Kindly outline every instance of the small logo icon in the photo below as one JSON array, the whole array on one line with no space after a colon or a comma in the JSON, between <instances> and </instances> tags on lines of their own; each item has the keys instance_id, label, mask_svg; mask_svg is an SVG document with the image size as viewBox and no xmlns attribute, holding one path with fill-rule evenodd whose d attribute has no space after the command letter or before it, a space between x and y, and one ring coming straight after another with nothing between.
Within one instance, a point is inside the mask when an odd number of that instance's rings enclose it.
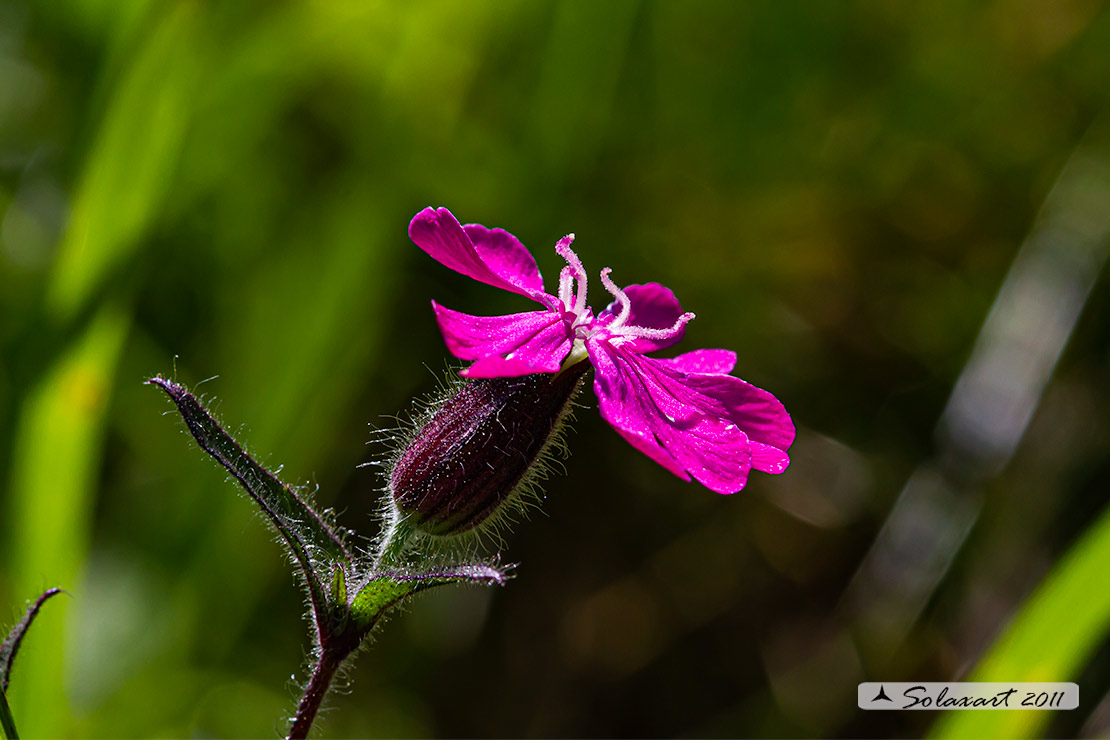
<instances>
[{"instance_id":1,"label":"small logo icon","mask_svg":"<svg viewBox=\"0 0 1110 740\"><path fill-rule=\"evenodd\" d=\"M885 688L880 683L879 693L871 701L877 701L881 700L889 702L893 701L885 692Z\"/></svg>"}]
</instances>

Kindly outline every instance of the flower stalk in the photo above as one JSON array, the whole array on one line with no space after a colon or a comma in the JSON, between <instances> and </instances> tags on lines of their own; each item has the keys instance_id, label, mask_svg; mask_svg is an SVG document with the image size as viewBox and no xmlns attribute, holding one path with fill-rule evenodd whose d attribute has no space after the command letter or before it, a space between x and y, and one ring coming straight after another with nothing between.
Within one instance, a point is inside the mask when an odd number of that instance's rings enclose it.
<instances>
[{"instance_id":1,"label":"flower stalk","mask_svg":"<svg viewBox=\"0 0 1110 740\"><path fill-rule=\"evenodd\" d=\"M363 636L357 630L348 629L338 634L325 634L311 675L290 725L288 736L289 740L302 740L307 737L332 682L337 672L347 658L358 648Z\"/></svg>"}]
</instances>

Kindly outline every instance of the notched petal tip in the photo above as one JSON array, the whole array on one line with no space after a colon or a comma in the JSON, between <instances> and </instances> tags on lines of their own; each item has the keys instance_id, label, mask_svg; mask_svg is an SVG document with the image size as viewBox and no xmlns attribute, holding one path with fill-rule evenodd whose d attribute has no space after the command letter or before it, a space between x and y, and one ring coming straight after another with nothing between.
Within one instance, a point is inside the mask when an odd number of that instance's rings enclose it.
<instances>
[{"instance_id":1,"label":"notched petal tip","mask_svg":"<svg viewBox=\"0 0 1110 740\"><path fill-rule=\"evenodd\" d=\"M729 420L720 404L683 384L683 375L654 360L644 357L625 345L616 346L601 338L586 342L596 373L594 386L602 415L621 435L638 449L680 477L692 478L716 492L733 493L744 486L751 466L748 439L744 432Z\"/></svg>"},{"instance_id":2,"label":"notched petal tip","mask_svg":"<svg viewBox=\"0 0 1110 740\"><path fill-rule=\"evenodd\" d=\"M409 224L409 238L431 257L445 266L475 280L537 300L544 295L542 279L534 259L525 247L510 233L502 229L491 229L478 224L462 225L448 209L428 207L416 214Z\"/></svg>"},{"instance_id":3,"label":"notched petal tip","mask_svg":"<svg viewBox=\"0 0 1110 740\"><path fill-rule=\"evenodd\" d=\"M790 462L787 451L794 438L794 425L784 407L772 394L735 377L712 371L733 369L735 354L725 350L699 350L664 361L642 356L626 343L615 344L602 337L587 341L587 347L597 372L594 385L603 417L636 448L682 478L686 474L721 495L735 493L745 487L751 468L776 475L786 470Z\"/></svg>"},{"instance_id":4,"label":"notched petal tip","mask_svg":"<svg viewBox=\"0 0 1110 740\"><path fill-rule=\"evenodd\" d=\"M783 474L789 466L791 461L786 451L773 446L751 441L752 468L770 474Z\"/></svg>"}]
</instances>

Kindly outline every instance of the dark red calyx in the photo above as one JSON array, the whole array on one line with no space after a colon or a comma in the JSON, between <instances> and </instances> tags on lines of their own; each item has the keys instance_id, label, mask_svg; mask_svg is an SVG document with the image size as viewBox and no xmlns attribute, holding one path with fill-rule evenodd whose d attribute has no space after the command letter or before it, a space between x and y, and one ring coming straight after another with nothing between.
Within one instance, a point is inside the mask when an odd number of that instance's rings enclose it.
<instances>
[{"instance_id":1,"label":"dark red calyx","mask_svg":"<svg viewBox=\"0 0 1110 740\"><path fill-rule=\"evenodd\" d=\"M483 523L513 496L551 442L590 364L582 362L555 376L544 373L512 378L475 379L468 381L431 415L401 452L390 474L390 490L394 503L411 524L428 533L439 535L460 534Z\"/></svg>"}]
</instances>

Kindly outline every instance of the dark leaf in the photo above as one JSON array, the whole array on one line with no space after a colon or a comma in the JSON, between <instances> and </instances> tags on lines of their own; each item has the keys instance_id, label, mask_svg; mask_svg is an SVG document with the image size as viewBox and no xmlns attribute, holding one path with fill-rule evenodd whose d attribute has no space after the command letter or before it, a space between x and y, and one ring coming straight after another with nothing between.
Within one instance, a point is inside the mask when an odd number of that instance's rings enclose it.
<instances>
[{"instance_id":1,"label":"dark leaf","mask_svg":"<svg viewBox=\"0 0 1110 740\"><path fill-rule=\"evenodd\" d=\"M350 557L339 535L297 493L251 457L217 422L194 395L177 383L158 376L145 381L161 388L171 398L198 444L232 474L273 525L290 551L306 581L318 625L323 623L335 566L350 562Z\"/></svg>"},{"instance_id":2,"label":"dark leaf","mask_svg":"<svg viewBox=\"0 0 1110 740\"><path fill-rule=\"evenodd\" d=\"M51 588L39 596L27 609L22 619L14 626L0 645L0 689L6 691L8 687L13 663L23 639L44 603L54 596L62 592L61 588Z\"/></svg>"}]
</instances>

